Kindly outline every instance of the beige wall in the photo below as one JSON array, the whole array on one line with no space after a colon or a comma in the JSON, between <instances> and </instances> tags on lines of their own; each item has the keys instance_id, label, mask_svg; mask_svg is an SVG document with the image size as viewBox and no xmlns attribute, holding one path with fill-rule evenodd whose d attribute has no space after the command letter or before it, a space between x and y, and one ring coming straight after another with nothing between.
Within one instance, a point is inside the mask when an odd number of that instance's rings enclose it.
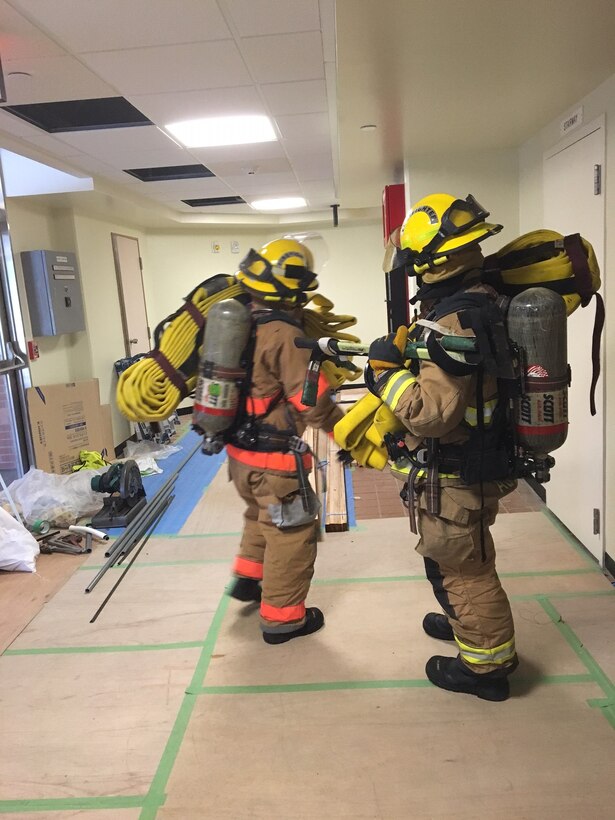
<instances>
[{"instance_id":1,"label":"beige wall","mask_svg":"<svg viewBox=\"0 0 615 820\"><path fill-rule=\"evenodd\" d=\"M65 209L53 209L48 206L37 204L34 198L7 198L6 204L12 244L19 283L26 338L33 339L21 271L20 252L30 250L76 251L72 213ZM41 357L30 364L33 384L38 385L75 381L92 377L88 332L82 332L52 337L39 337L37 341Z\"/></svg>"},{"instance_id":2,"label":"beige wall","mask_svg":"<svg viewBox=\"0 0 615 820\"><path fill-rule=\"evenodd\" d=\"M608 422L608 407L615 404L615 373L608 367L615 348L615 301L607 299L608 287L607 278L611 260L615 259L615 231L610 227L615 225L615 128L610 127L615 114L615 74L590 94L571 106L571 111L582 105L584 122L589 123L601 115L606 114L606 166L604 170L606 210L605 256L603 275L606 315L602 377L605 381L607 423L605 427L606 454L605 487L605 542L608 554L614 556L615 518L607 501L615 491L615 432ZM544 128L522 147L519 153L520 161L520 229L524 232L541 227L543 222L543 153L561 140L560 123L569 112L564 110L559 117Z\"/></svg>"},{"instance_id":3,"label":"beige wall","mask_svg":"<svg viewBox=\"0 0 615 820\"><path fill-rule=\"evenodd\" d=\"M78 209L55 208L48 203L38 203L34 197L7 199L7 210L20 287L26 337L31 340L32 334L23 284L19 254L22 250L64 250L76 253L81 271L86 331L54 337L37 337L41 358L31 363L32 383L38 385L75 381L92 378L99 379L101 404L111 403L115 444L122 442L131 434L130 425L115 408L115 387L117 380L113 366L114 361L125 355L119 300L111 241L111 232L139 237L142 254L146 253L144 234L135 228L86 215Z\"/></svg>"},{"instance_id":4,"label":"beige wall","mask_svg":"<svg viewBox=\"0 0 615 820\"><path fill-rule=\"evenodd\" d=\"M148 297L148 308L152 327L180 306L182 300L199 282L218 273L234 274L239 263L251 247L259 248L263 243L279 236L285 232L216 232L209 228L198 231L150 231L147 236L147 261L144 272ZM370 223L356 227L320 228L316 232L322 235L327 246L329 258L319 277L321 291L334 302L336 311L355 315L358 320L356 334L367 340L386 332L386 315L384 277L382 270L382 230L379 223ZM231 253L231 240L239 243L240 253ZM212 253L212 241L221 244L220 253ZM301 226L293 226L293 233L301 233Z\"/></svg>"},{"instance_id":5,"label":"beige wall","mask_svg":"<svg viewBox=\"0 0 615 820\"><path fill-rule=\"evenodd\" d=\"M408 157L405 170L406 194L409 203L414 203L428 194L443 192L463 198L471 193L490 213L490 220L503 225L504 229L500 234L485 241L482 246L485 253L492 253L519 234L519 191L518 156L515 149L496 151L483 151L479 153L441 156L435 155L418 158Z\"/></svg>"}]
</instances>

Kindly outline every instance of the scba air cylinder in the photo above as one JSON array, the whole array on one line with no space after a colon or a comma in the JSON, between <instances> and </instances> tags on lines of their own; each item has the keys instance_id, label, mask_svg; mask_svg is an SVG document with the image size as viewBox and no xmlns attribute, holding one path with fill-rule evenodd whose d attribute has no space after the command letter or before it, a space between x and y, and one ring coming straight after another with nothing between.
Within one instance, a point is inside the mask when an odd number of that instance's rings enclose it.
<instances>
[{"instance_id":1,"label":"scba air cylinder","mask_svg":"<svg viewBox=\"0 0 615 820\"><path fill-rule=\"evenodd\" d=\"M251 316L249 308L236 300L225 300L214 304L208 313L193 411L193 424L199 428L208 436L215 436L230 427L237 413L241 381L247 373L240 365L250 335L251 325Z\"/></svg>"},{"instance_id":2,"label":"scba air cylinder","mask_svg":"<svg viewBox=\"0 0 615 820\"><path fill-rule=\"evenodd\" d=\"M507 317L508 332L511 339L521 350L523 393L515 402L515 423L518 443L524 449L538 456L543 456L562 446L566 440L568 428L568 399L569 369L567 361L567 320L565 302L559 294L542 287L526 289L511 300Z\"/></svg>"}]
</instances>

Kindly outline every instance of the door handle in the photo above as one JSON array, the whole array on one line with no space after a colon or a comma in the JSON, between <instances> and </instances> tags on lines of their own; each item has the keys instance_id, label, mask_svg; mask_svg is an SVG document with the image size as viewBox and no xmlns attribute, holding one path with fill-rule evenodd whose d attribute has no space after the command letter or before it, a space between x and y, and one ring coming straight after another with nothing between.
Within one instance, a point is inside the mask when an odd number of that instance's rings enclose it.
<instances>
[{"instance_id":1,"label":"door handle","mask_svg":"<svg viewBox=\"0 0 615 820\"><path fill-rule=\"evenodd\" d=\"M5 346L7 351L12 358L0 360L0 374L3 374L23 369L28 367L27 356L20 351L18 346L15 342L7 341Z\"/></svg>"},{"instance_id":2,"label":"door handle","mask_svg":"<svg viewBox=\"0 0 615 820\"><path fill-rule=\"evenodd\" d=\"M133 338L135 339L129 339L129 343L132 344L137 344L138 342L138 338Z\"/></svg>"}]
</instances>

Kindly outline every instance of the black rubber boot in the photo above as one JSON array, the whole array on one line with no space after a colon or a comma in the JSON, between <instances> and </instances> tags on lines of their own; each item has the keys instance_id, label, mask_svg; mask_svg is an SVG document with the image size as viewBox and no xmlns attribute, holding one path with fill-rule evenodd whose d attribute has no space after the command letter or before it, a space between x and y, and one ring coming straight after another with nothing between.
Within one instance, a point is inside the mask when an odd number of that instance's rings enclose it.
<instances>
[{"instance_id":1,"label":"black rubber boot","mask_svg":"<svg viewBox=\"0 0 615 820\"><path fill-rule=\"evenodd\" d=\"M237 577L231 587L229 588L228 593L231 597L243 602L260 602L262 593L260 582L255 579L241 577Z\"/></svg>"},{"instance_id":2,"label":"black rubber boot","mask_svg":"<svg viewBox=\"0 0 615 820\"><path fill-rule=\"evenodd\" d=\"M442 640L449 641L454 641L454 633L446 616L439 613L428 613L425 617L422 624L425 633L431 637Z\"/></svg>"},{"instance_id":3,"label":"black rubber boot","mask_svg":"<svg viewBox=\"0 0 615 820\"><path fill-rule=\"evenodd\" d=\"M321 610L315 607L306 608L306 616L305 623L298 629L294 631L284 633L270 632L263 632L263 638L266 643L271 644L279 644L284 643L294 638L311 634L321 629L324 624L324 616Z\"/></svg>"},{"instance_id":4,"label":"black rubber boot","mask_svg":"<svg viewBox=\"0 0 615 820\"><path fill-rule=\"evenodd\" d=\"M468 670L458 657L433 656L426 664L426 673L429 680L436 686L449 691L470 694L489 701L503 701L508 699L510 693L508 680L505 674L494 672L483 674L475 674Z\"/></svg>"}]
</instances>

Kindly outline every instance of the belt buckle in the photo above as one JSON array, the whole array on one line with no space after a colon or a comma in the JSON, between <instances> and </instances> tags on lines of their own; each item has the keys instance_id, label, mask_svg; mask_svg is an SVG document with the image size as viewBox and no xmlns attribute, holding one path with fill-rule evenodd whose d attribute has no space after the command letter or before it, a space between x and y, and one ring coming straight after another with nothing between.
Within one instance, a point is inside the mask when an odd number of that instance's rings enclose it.
<instances>
[{"instance_id":1,"label":"belt buckle","mask_svg":"<svg viewBox=\"0 0 615 820\"><path fill-rule=\"evenodd\" d=\"M309 448L307 444L301 437L294 435L290 437L288 445L289 451L294 453L303 454L307 453Z\"/></svg>"},{"instance_id":2,"label":"belt buckle","mask_svg":"<svg viewBox=\"0 0 615 820\"><path fill-rule=\"evenodd\" d=\"M420 449L415 450L412 454L413 461L421 465L426 466L429 464L429 453L428 449L424 447Z\"/></svg>"}]
</instances>

